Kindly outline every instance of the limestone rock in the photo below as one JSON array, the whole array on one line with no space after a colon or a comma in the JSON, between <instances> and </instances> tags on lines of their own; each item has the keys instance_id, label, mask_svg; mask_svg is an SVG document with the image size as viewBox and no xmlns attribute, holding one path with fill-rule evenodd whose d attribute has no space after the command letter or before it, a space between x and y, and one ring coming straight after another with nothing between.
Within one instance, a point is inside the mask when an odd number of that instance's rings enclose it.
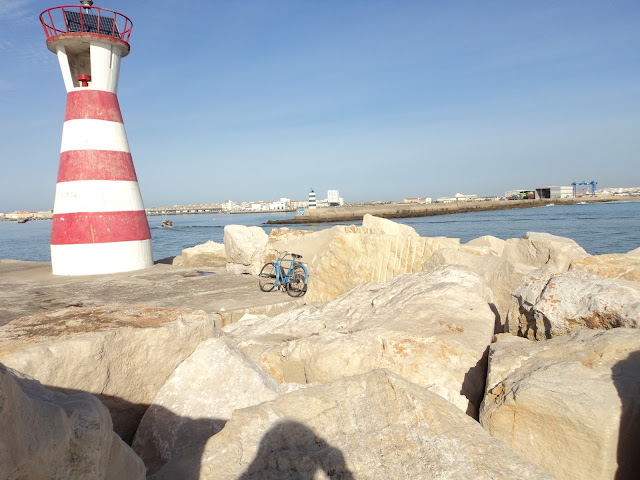
<instances>
[{"instance_id":1,"label":"limestone rock","mask_svg":"<svg viewBox=\"0 0 640 480\"><path fill-rule=\"evenodd\" d=\"M502 256L506 259L516 263L531 265L537 268L547 264L553 265L561 271L567 271L571 263L576 260L589 256L589 254L572 239L557 236L546 233L528 232L520 239L508 239L505 244Z\"/></svg>"},{"instance_id":2,"label":"limestone rock","mask_svg":"<svg viewBox=\"0 0 640 480\"><path fill-rule=\"evenodd\" d=\"M492 438L474 421L436 395L385 370L377 370L360 376L351 377L329 384L301 390L255 406L235 411L223 430L209 440L202 451L186 452L182 459L153 475L152 480L185 479L241 479L284 480L320 478L353 479L467 479L552 479L546 472L526 462L502 443Z\"/></svg>"},{"instance_id":3,"label":"limestone rock","mask_svg":"<svg viewBox=\"0 0 640 480\"><path fill-rule=\"evenodd\" d=\"M193 352L199 343L214 335L214 316L200 311L172 308L133 307L129 308L75 308L71 307L19 319L0 327L0 362L33 377L48 387L68 393L82 391L95 394L108 407L113 418L114 429L127 443L131 441L142 415L176 367Z\"/></svg>"},{"instance_id":4,"label":"limestone rock","mask_svg":"<svg viewBox=\"0 0 640 480\"><path fill-rule=\"evenodd\" d=\"M0 479L75 479L79 480L113 478L112 471L123 475L118 478L143 480L145 476L144 465L131 449L113 432L109 412L97 398L87 393L80 393L69 396L46 389L34 379L0 364Z\"/></svg>"},{"instance_id":5,"label":"limestone rock","mask_svg":"<svg viewBox=\"0 0 640 480\"><path fill-rule=\"evenodd\" d=\"M461 246L461 250L465 247L479 247L486 248L489 254L498 255L502 255L504 248L506 244L506 241L493 236L487 235L489 236L484 236L473 239Z\"/></svg>"},{"instance_id":6,"label":"limestone rock","mask_svg":"<svg viewBox=\"0 0 640 480\"><path fill-rule=\"evenodd\" d=\"M592 256L577 260L571 263L569 270L581 270L596 275L608 278L619 279L640 282L640 255L635 256L630 254L607 254L603 255Z\"/></svg>"},{"instance_id":7,"label":"limestone rock","mask_svg":"<svg viewBox=\"0 0 640 480\"><path fill-rule=\"evenodd\" d=\"M278 252L291 252L303 256L302 261L308 264L311 269L317 260L326 250L329 244L336 235L348 232L357 232L358 228L354 226L335 226L331 228L315 231L281 228L271 230L268 239L264 261L264 263L278 259Z\"/></svg>"},{"instance_id":8,"label":"limestone rock","mask_svg":"<svg viewBox=\"0 0 640 480\"><path fill-rule=\"evenodd\" d=\"M459 246L459 239L439 237L419 237L345 232L335 235L324 253L311 267L308 291L305 297L307 302L331 300L354 287L367 282L385 282L399 275L421 271L424 263L437 249Z\"/></svg>"},{"instance_id":9,"label":"limestone rock","mask_svg":"<svg viewBox=\"0 0 640 480\"><path fill-rule=\"evenodd\" d=\"M546 336L544 321L538 325L533 309L539 300L549 280L561 272L553 265L545 265L531 272L522 279L521 283L518 287L512 294L506 322L504 332L509 332L513 335L527 338L533 340L545 340Z\"/></svg>"},{"instance_id":10,"label":"limestone rock","mask_svg":"<svg viewBox=\"0 0 640 480\"><path fill-rule=\"evenodd\" d=\"M461 249L445 248L437 251L424 263L423 270L428 271L444 265L462 265L468 267L482 277L492 290L496 300L495 304L499 317L496 327L496 333L502 333L511 301L511 293L518 288L523 277L533 270L532 266L514 263L497 255L478 255Z\"/></svg>"},{"instance_id":11,"label":"limestone rock","mask_svg":"<svg viewBox=\"0 0 640 480\"><path fill-rule=\"evenodd\" d=\"M532 342L507 335L498 336L498 341L491 346L487 379L487 391L480 414L480 422L492 436L503 441L525 458L543 468L560 480L571 479L591 480L635 478L640 470L640 458L637 454L640 433L640 330L618 328L606 331L580 330L543 342Z\"/></svg>"},{"instance_id":12,"label":"limestone rock","mask_svg":"<svg viewBox=\"0 0 640 480\"><path fill-rule=\"evenodd\" d=\"M398 223L391 220L375 216L368 214L363 215L362 228L366 230L370 233L386 235L394 235L418 237L419 236L415 229L409 226Z\"/></svg>"},{"instance_id":13,"label":"limestone rock","mask_svg":"<svg viewBox=\"0 0 640 480\"><path fill-rule=\"evenodd\" d=\"M636 282L606 279L581 271L576 270L565 273L554 275L548 272L538 277L534 275L525 279L518 291L514 292L514 302L508 316L509 329L512 333L536 340L544 340L559 335L563 335L572 330L583 328L602 329L621 327L637 328L640 321L640 285Z\"/></svg>"},{"instance_id":14,"label":"limestone rock","mask_svg":"<svg viewBox=\"0 0 640 480\"><path fill-rule=\"evenodd\" d=\"M239 225L227 225L224 229L224 243L227 261L227 271L236 274L248 273L254 275L258 274L264 263L265 249L269 237L261 227L250 227Z\"/></svg>"},{"instance_id":15,"label":"limestone rock","mask_svg":"<svg viewBox=\"0 0 640 480\"><path fill-rule=\"evenodd\" d=\"M194 267L220 267L225 268L227 261L224 244L214 242L210 240L203 244L197 245L193 247L182 250L181 261L181 266Z\"/></svg>"},{"instance_id":16,"label":"limestone rock","mask_svg":"<svg viewBox=\"0 0 640 480\"><path fill-rule=\"evenodd\" d=\"M222 329L228 338L280 382L312 382L327 383L346 376L364 373L377 368L387 368L410 380L439 394L470 414L475 415L484 390L485 364L483 359L493 335L495 316L488 304L493 300L492 292L478 275L463 267L447 266L434 271L400 276L385 284L368 283L355 288L338 298L325 304L309 305L268 318L235 323Z\"/></svg>"},{"instance_id":17,"label":"limestone rock","mask_svg":"<svg viewBox=\"0 0 640 480\"><path fill-rule=\"evenodd\" d=\"M235 410L276 398L280 393L278 384L241 351L227 344L222 338L212 338L201 343L191 356L180 365L161 389L145 414L136 433L132 447L144 461L149 474L153 474L175 456L179 456L181 451L200 447L213 435L219 432Z\"/></svg>"}]
</instances>

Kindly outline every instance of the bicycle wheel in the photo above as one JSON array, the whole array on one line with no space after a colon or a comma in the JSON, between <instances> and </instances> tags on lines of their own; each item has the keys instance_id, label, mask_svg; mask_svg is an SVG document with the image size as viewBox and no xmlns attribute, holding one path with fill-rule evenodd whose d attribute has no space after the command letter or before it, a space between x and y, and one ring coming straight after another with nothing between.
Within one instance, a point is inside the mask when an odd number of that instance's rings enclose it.
<instances>
[{"instance_id":1,"label":"bicycle wheel","mask_svg":"<svg viewBox=\"0 0 640 480\"><path fill-rule=\"evenodd\" d=\"M300 265L295 265L291 273L288 278L286 285L286 289L288 294L293 297L299 297L305 294L307 289L306 277L306 273L304 268Z\"/></svg>"},{"instance_id":2,"label":"bicycle wheel","mask_svg":"<svg viewBox=\"0 0 640 480\"><path fill-rule=\"evenodd\" d=\"M260 272L259 277L259 283L260 289L264 292L268 292L273 290L277 279L277 273L276 266L274 262L269 262L263 266Z\"/></svg>"}]
</instances>

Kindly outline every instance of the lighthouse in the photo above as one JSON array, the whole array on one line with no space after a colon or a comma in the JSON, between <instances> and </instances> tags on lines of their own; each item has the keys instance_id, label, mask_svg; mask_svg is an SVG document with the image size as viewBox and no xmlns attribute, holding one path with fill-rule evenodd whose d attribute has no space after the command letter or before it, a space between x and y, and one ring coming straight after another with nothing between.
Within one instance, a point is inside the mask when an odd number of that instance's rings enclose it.
<instances>
[{"instance_id":1,"label":"lighthouse","mask_svg":"<svg viewBox=\"0 0 640 480\"><path fill-rule=\"evenodd\" d=\"M93 6L93 0L82 0L78 6L58 6L50 8L41 13L40 20L45 31L47 47L58 59L67 95L51 234L51 258L53 275L83 275L104 274L136 270L152 266L153 260L150 232L131 155L117 96L121 59L128 55L132 23L127 17L117 12Z\"/></svg>"}]
</instances>

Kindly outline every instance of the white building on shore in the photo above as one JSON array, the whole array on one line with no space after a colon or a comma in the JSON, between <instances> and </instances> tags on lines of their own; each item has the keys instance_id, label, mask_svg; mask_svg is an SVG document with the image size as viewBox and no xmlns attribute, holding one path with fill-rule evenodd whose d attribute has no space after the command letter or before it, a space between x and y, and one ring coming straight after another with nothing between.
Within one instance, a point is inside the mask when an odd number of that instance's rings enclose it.
<instances>
[{"instance_id":1,"label":"white building on shore","mask_svg":"<svg viewBox=\"0 0 640 480\"><path fill-rule=\"evenodd\" d=\"M457 193L452 197L439 197L437 200L438 203L452 203L469 202L474 201L478 198L476 194L463 194Z\"/></svg>"}]
</instances>

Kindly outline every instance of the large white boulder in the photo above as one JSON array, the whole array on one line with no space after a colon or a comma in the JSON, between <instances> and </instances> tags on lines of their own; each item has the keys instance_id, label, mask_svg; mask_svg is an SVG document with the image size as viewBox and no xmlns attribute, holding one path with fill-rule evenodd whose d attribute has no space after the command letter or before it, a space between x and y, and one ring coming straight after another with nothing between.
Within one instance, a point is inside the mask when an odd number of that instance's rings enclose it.
<instances>
[{"instance_id":1,"label":"large white boulder","mask_svg":"<svg viewBox=\"0 0 640 480\"><path fill-rule=\"evenodd\" d=\"M640 255L624 254L606 254L604 255L596 255L573 261L570 266L569 270L578 270L585 271L592 274L608 278L619 279L640 282Z\"/></svg>"},{"instance_id":2,"label":"large white boulder","mask_svg":"<svg viewBox=\"0 0 640 480\"><path fill-rule=\"evenodd\" d=\"M202 450L185 452L180 462L173 463L152 476L152 480L166 480L180 478L261 480L330 479L552 479L547 473L525 461L502 443L490 437L476 422L436 395L388 371L377 370L365 374L283 395L275 400L236 411L221 432L211 438Z\"/></svg>"},{"instance_id":3,"label":"large white boulder","mask_svg":"<svg viewBox=\"0 0 640 480\"><path fill-rule=\"evenodd\" d=\"M577 270L559 274L551 268L539 270L524 278L520 287L514 292L507 320L509 330L512 334L526 337L533 340L545 340L580 328L603 329L619 327L637 328L640 321L640 283L608 279Z\"/></svg>"},{"instance_id":4,"label":"large white boulder","mask_svg":"<svg viewBox=\"0 0 640 480\"><path fill-rule=\"evenodd\" d=\"M444 248L437 251L424 263L423 270L428 271L446 265L461 265L469 268L482 277L492 290L496 300L495 306L498 316L495 331L502 334L511 302L511 293L517 289L525 275L535 269L531 266L515 263L497 255L472 253L460 247L459 249L449 248Z\"/></svg>"},{"instance_id":5,"label":"large white boulder","mask_svg":"<svg viewBox=\"0 0 640 480\"><path fill-rule=\"evenodd\" d=\"M203 342L174 372L158 393L146 412L136 433L132 446L144 461L149 474L153 474L174 457L180 456L180 452L201 446L213 435L219 432L235 410L276 398L280 393L279 385L242 352L220 338L213 338Z\"/></svg>"},{"instance_id":6,"label":"large white boulder","mask_svg":"<svg viewBox=\"0 0 640 480\"><path fill-rule=\"evenodd\" d=\"M488 235L486 236L482 236L471 240L465 244L461 246L461 250L483 249L486 254L498 255L502 255L504 248L506 244L506 241L493 236Z\"/></svg>"},{"instance_id":7,"label":"large white boulder","mask_svg":"<svg viewBox=\"0 0 640 480\"><path fill-rule=\"evenodd\" d=\"M209 240L206 243L182 250L180 262L182 266L193 267L204 267L225 268L227 261L226 253L224 244Z\"/></svg>"},{"instance_id":8,"label":"large white boulder","mask_svg":"<svg viewBox=\"0 0 640 480\"><path fill-rule=\"evenodd\" d=\"M44 388L38 381L0 364L0 479L14 479L99 480L116 478L145 479L145 471L143 463L135 454L112 430L111 418L107 409L96 397L86 393L78 393L70 396Z\"/></svg>"},{"instance_id":9,"label":"large white boulder","mask_svg":"<svg viewBox=\"0 0 640 480\"><path fill-rule=\"evenodd\" d=\"M346 376L364 373L377 368L388 368L411 381L439 394L471 415L476 414L484 389L486 352L493 336L495 316L488 304L495 302L491 290L478 275L463 267L447 266L434 271L400 276L385 284L368 283L355 288L335 300L322 304L310 305L283 313L274 317L238 322L223 329L227 337L280 382L314 382L327 383Z\"/></svg>"},{"instance_id":10,"label":"large white boulder","mask_svg":"<svg viewBox=\"0 0 640 480\"><path fill-rule=\"evenodd\" d=\"M640 330L619 328L605 331L581 330L543 342L534 342L506 334L498 336L498 341L491 345L487 381L487 391L480 413L481 424L494 437L503 441L525 458L543 468L560 480L593 480L637 478L640 467L640 458L637 453L640 433Z\"/></svg>"},{"instance_id":11,"label":"large white boulder","mask_svg":"<svg viewBox=\"0 0 640 480\"><path fill-rule=\"evenodd\" d=\"M374 234L358 232L354 233L348 231L334 236L325 251L311 267L308 291L305 298L307 302L331 300L354 287L367 282L386 282L399 275L421 271L424 263L437 249L459 246L459 239L439 237L418 237L403 235Z\"/></svg>"},{"instance_id":12,"label":"large white boulder","mask_svg":"<svg viewBox=\"0 0 640 480\"><path fill-rule=\"evenodd\" d=\"M268 240L268 236L262 228L255 226L251 227L239 225L227 225L224 229L224 243L227 262L227 271L236 274L242 274L246 273L254 275L258 274L264 263L265 249Z\"/></svg>"},{"instance_id":13,"label":"large white boulder","mask_svg":"<svg viewBox=\"0 0 640 480\"><path fill-rule=\"evenodd\" d=\"M556 236L548 233L528 232L520 239L508 239L503 250L502 256L506 259L516 263L531 265L537 268L550 263L561 271L566 271L573 261L589 256L589 254L573 240L565 237Z\"/></svg>"},{"instance_id":14,"label":"large white boulder","mask_svg":"<svg viewBox=\"0 0 640 480\"><path fill-rule=\"evenodd\" d=\"M97 395L108 408L113 418L114 430L127 442L131 442L138 424L147 407L178 365L193 352L199 343L214 335L214 320L217 316L185 309L141 307L119 308L76 308L72 307L19 319L0 327L0 362L35 378L47 387L66 392L84 391Z\"/></svg>"},{"instance_id":15,"label":"large white boulder","mask_svg":"<svg viewBox=\"0 0 640 480\"><path fill-rule=\"evenodd\" d=\"M354 232L358 231L358 227L353 226L343 226L339 225L330 228L314 231L284 228L275 228L270 232L265 250L265 263L274 260L278 259L278 253L288 252L302 255L302 261L308 264L309 268L312 269L319 257L323 255L328 246L336 235L348 232Z\"/></svg>"},{"instance_id":16,"label":"large white boulder","mask_svg":"<svg viewBox=\"0 0 640 480\"><path fill-rule=\"evenodd\" d=\"M362 228L369 233L388 235L394 235L418 237L419 236L415 229L409 226L398 223L391 220L375 216L368 214L363 215Z\"/></svg>"}]
</instances>

